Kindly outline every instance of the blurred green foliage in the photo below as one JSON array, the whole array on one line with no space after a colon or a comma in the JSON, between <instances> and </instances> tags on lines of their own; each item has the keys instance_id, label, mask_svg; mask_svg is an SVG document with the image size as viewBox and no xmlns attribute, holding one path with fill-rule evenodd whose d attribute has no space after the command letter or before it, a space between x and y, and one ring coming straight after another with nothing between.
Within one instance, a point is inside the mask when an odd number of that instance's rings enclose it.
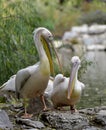
<instances>
[{"instance_id":1,"label":"blurred green foliage","mask_svg":"<svg viewBox=\"0 0 106 130\"><path fill-rule=\"evenodd\" d=\"M33 34L34 28L41 26L47 27L48 28L53 29L53 21L50 20L52 19L47 18L43 12L41 12L39 8L37 8L36 2L33 1L35 0L25 0L27 1L21 0L1 0L0 7L0 85L7 80L10 76L14 74L20 69L29 65L33 65L37 60L38 62L38 57L36 49L34 45L33 38Z\"/></svg>"}]
</instances>

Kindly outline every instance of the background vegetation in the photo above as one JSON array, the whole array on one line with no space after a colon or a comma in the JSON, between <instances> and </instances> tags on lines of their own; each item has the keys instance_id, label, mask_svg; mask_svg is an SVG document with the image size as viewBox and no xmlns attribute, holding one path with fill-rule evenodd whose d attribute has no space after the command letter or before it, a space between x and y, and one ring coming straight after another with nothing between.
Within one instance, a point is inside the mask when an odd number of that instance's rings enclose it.
<instances>
[{"instance_id":1,"label":"background vegetation","mask_svg":"<svg viewBox=\"0 0 106 130\"><path fill-rule=\"evenodd\" d=\"M32 33L36 27L42 26L46 27L52 31L55 37L61 37L63 34L65 30L69 30L70 27L74 25L86 23L89 24L97 22L97 23L102 24L106 24L106 7L105 9L106 4L104 1L96 0L89 1L85 0L65 0L62 2L58 0L49 1L47 0L0 0L0 85L6 81L7 81L10 76L14 74L20 69L29 65L33 65L37 60L38 62L38 57L36 49L34 45L33 38L33 33Z\"/></svg>"}]
</instances>

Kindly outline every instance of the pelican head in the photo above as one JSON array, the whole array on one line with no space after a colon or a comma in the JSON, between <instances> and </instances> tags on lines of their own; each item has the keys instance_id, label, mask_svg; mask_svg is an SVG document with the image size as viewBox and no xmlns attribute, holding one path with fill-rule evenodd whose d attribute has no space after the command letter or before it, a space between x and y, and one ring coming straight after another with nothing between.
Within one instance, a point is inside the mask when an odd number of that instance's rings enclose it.
<instances>
[{"instance_id":1,"label":"pelican head","mask_svg":"<svg viewBox=\"0 0 106 130\"><path fill-rule=\"evenodd\" d=\"M75 88L75 83L77 79L77 73L81 63L81 61L78 56L73 56L71 60L72 67L71 71L70 76L68 87L68 97L66 98L70 99L74 86Z\"/></svg>"},{"instance_id":2,"label":"pelican head","mask_svg":"<svg viewBox=\"0 0 106 130\"><path fill-rule=\"evenodd\" d=\"M47 29L43 27L40 27L36 29L33 31L34 36L34 40L36 40L36 36L40 35L40 33L42 37L46 39L45 40L49 41L53 41L53 36L51 32Z\"/></svg>"}]
</instances>

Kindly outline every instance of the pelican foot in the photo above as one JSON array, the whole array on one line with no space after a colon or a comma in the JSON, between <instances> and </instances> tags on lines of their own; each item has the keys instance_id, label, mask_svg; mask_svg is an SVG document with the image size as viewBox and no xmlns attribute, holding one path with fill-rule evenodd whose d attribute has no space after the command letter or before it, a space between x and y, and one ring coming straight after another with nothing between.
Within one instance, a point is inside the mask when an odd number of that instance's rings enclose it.
<instances>
[{"instance_id":1,"label":"pelican foot","mask_svg":"<svg viewBox=\"0 0 106 130\"><path fill-rule=\"evenodd\" d=\"M32 118L33 114L24 113L23 117L22 115L21 117L25 119L29 119Z\"/></svg>"},{"instance_id":2,"label":"pelican foot","mask_svg":"<svg viewBox=\"0 0 106 130\"><path fill-rule=\"evenodd\" d=\"M71 114L79 112L77 111L79 110L75 109L75 106L70 106Z\"/></svg>"},{"instance_id":3,"label":"pelican foot","mask_svg":"<svg viewBox=\"0 0 106 130\"><path fill-rule=\"evenodd\" d=\"M58 107L55 109L62 111L64 111L64 108L62 107Z\"/></svg>"},{"instance_id":4,"label":"pelican foot","mask_svg":"<svg viewBox=\"0 0 106 130\"><path fill-rule=\"evenodd\" d=\"M76 109L72 109L71 112L71 114L76 113L79 111Z\"/></svg>"},{"instance_id":5,"label":"pelican foot","mask_svg":"<svg viewBox=\"0 0 106 130\"><path fill-rule=\"evenodd\" d=\"M43 111L47 111L52 110L50 108L44 107Z\"/></svg>"}]
</instances>

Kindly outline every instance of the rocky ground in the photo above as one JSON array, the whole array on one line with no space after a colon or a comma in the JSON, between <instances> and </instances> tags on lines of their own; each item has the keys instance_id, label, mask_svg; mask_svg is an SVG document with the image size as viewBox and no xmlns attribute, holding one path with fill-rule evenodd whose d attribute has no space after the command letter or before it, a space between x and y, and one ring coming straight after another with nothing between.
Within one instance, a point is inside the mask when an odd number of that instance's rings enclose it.
<instances>
[{"instance_id":1,"label":"rocky ground","mask_svg":"<svg viewBox=\"0 0 106 130\"><path fill-rule=\"evenodd\" d=\"M6 97L6 103L1 103L0 106L0 130L39 130L37 129L46 130L106 130L106 106L102 106L93 108L89 108L80 110L77 112L73 114L72 115L70 111L68 108L63 110L56 110L51 107L48 102L48 107L51 108L49 111L43 112L42 109L43 108L42 104L39 99L36 99L35 103L36 101L35 106L32 102L28 109L32 114L32 110L34 114L34 116L30 119L25 119L20 116L23 114L23 107L21 103L19 102L15 102L17 101L12 98L11 101L9 97Z\"/></svg>"}]
</instances>

